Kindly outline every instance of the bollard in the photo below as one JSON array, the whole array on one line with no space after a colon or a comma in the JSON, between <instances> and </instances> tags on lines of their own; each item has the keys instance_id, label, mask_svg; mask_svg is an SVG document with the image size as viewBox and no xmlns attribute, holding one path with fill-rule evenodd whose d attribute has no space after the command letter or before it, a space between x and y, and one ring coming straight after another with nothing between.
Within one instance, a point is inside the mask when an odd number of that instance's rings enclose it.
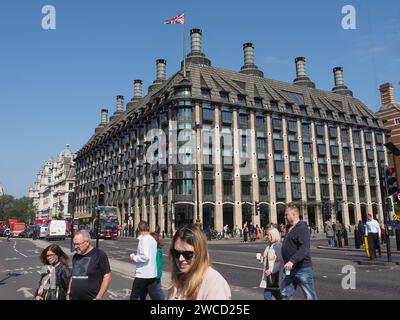
<instances>
[{"instance_id":1,"label":"bollard","mask_svg":"<svg viewBox=\"0 0 400 320\"><path fill-rule=\"evenodd\" d=\"M370 259L370 253L369 246L368 235L364 235L364 242L365 250L368 258L369 257Z\"/></svg>"},{"instance_id":2,"label":"bollard","mask_svg":"<svg viewBox=\"0 0 400 320\"><path fill-rule=\"evenodd\" d=\"M400 251L400 229L398 228L395 229L396 242L397 250Z\"/></svg>"}]
</instances>

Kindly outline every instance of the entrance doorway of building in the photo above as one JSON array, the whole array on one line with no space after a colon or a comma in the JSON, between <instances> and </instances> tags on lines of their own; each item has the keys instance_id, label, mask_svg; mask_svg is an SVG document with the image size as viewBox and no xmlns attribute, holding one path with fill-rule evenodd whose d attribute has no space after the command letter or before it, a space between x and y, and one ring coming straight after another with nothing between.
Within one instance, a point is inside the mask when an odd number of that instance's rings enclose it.
<instances>
[{"instance_id":1,"label":"entrance doorway of building","mask_svg":"<svg viewBox=\"0 0 400 320\"><path fill-rule=\"evenodd\" d=\"M356 224L356 220L354 206L353 204L348 204L349 218L350 225L354 225Z\"/></svg>"},{"instance_id":2,"label":"entrance doorway of building","mask_svg":"<svg viewBox=\"0 0 400 320\"><path fill-rule=\"evenodd\" d=\"M245 204L242 204L242 218L243 224L247 223L247 225L251 225L249 224L253 222L252 216L252 205L247 203L243 203Z\"/></svg>"},{"instance_id":3,"label":"entrance doorway of building","mask_svg":"<svg viewBox=\"0 0 400 320\"><path fill-rule=\"evenodd\" d=\"M261 226L259 227L263 227L265 229L268 224L269 224L270 220L270 214L269 205L265 204L261 204L263 205L260 205L260 222Z\"/></svg>"},{"instance_id":4,"label":"entrance doorway of building","mask_svg":"<svg viewBox=\"0 0 400 320\"><path fill-rule=\"evenodd\" d=\"M214 205L208 204L204 205L203 206L203 228L204 230L208 230L209 227L215 227L214 209Z\"/></svg>"},{"instance_id":5,"label":"entrance doorway of building","mask_svg":"<svg viewBox=\"0 0 400 320\"><path fill-rule=\"evenodd\" d=\"M225 204L224 206L223 204L223 226L228 225L229 229L229 230L233 230L234 226L233 211L233 205L229 204Z\"/></svg>"},{"instance_id":6,"label":"entrance doorway of building","mask_svg":"<svg viewBox=\"0 0 400 320\"><path fill-rule=\"evenodd\" d=\"M194 206L190 204L175 204L175 227L178 228L183 225L193 223L194 211Z\"/></svg>"},{"instance_id":7,"label":"entrance doorway of building","mask_svg":"<svg viewBox=\"0 0 400 320\"><path fill-rule=\"evenodd\" d=\"M362 204L360 205L361 211L361 216L363 223L366 223L367 221L367 208L366 204Z\"/></svg>"},{"instance_id":8,"label":"entrance doorway of building","mask_svg":"<svg viewBox=\"0 0 400 320\"><path fill-rule=\"evenodd\" d=\"M158 211L158 205L156 205L154 209L155 220L155 224L154 226L156 229L158 225L159 227L159 219L160 221Z\"/></svg>"},{"instance_id":9,"label":"entrance doorway of building","mask_svg":"<svg viewBox=\"0 0 400 320\"><path fill-rule=\"evenodd\" d=\"M168 232L168 222L170 219L168 217L169 214L168 209L168 205L166 204L163 205L164 209L164 224L163 228L164 227L163 231L166 232Z\"/></svg>"},{"instance_id":10,"label":"entrance doorway of building","mask_svg":"<svg viewBox=\"0 0 400 320\"><path fill-rule=\"evenodd\" d=\"M308 222L309 226L315 226L317 225L316 220L316 210L315 206L308 206L307 208Z\"/></svg>"},{"instance_id":11,"label":"entrance doorway of building","mask_svg":"<svg viewBox=\"0 0 400 320\"><path fill-rule=\"evenodd\" d=\"M286 207L284 204L278 204L277 207L277 219L278 225L282 224L286 225L285 215L285 211Z\"/></svg>"},{"instance_id":12,"label":"entrance doorway of building","mask_svg":"<svg viewBox=\"0 0 400 320\"><path fill-rule=\"evenodd\" d=\"M373 218L378 221L379 221L378 216L378 205L376 204L372 204Z\"/></svg>"}]
</instances>

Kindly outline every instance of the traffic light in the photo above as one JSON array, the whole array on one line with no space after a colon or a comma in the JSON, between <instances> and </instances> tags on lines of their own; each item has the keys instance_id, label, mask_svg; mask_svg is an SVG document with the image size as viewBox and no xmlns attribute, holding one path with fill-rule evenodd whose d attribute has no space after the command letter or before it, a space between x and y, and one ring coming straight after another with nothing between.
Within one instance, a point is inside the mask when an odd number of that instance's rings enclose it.
<instances>
[{"instance_id":1,"label":"traffic light","mask_svg":"<svg viewBox=\"0 0 400 320\"><path fill-rule=\"evenodd\" d=\"M98 206L102 206L106 205L104 203L105 190L105 186L104 184L100 184L99 186L98 199Z\"/></svg>"},{"instance_id":2,"label":"traffic light","mask_svg":"<svg viewBox=\"0 0 400 320\"><path fill-rule=\"evenodd\" d=\"M397 192L398 188L397 179L397 175L395 169L396 168L389 167L391 168L386 168L385 172L386 184L387 195L390 196Z\"/></svg>"}]
</instances>

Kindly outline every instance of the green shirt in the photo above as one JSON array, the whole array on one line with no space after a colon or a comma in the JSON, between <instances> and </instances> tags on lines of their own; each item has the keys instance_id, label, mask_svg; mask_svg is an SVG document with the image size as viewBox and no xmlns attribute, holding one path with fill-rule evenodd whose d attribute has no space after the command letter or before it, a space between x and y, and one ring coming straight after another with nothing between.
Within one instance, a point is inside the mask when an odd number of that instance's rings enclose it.
<instances>
[{"instance_id":1,"label":"green shirt","mask_svg":"<svg viewBox=\"0 0 400 320\"><path fill-rule=\"evenodd\" d=\"M163 253L162 249L158 247L157 250L157 256L156 260L157 264L157 276L160 280L162 276L162 271L164 260Z\"/></svg>"}]
</instances>

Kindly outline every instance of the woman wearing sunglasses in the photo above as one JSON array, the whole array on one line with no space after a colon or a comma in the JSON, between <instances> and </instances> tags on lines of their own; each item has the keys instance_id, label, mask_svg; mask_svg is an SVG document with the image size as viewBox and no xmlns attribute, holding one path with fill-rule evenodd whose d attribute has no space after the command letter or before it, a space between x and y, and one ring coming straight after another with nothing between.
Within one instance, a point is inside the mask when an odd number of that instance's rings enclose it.
<instances>
[{"instance_id":1,"label":"woman wearing sunglasses","mask_svg":"<svg viewBox=\"0 0 400 320\"><path fill-rule=\"evenodd\" d=\"M172 264L171 283L168 292L168 298L171 300L226 300L231 299L231 291L227 282L222 275L211 267L209 258L207 240L205 234L196 226L191 224L180 228L174 236L171 245L169 256Z\"/></svg>"},{"instance_id":2,"label":"woman wearing sunglasses","mask_svg":"<svg viewBox=\"0 0 400 320\"><path fill-rule=\"evenodd\" d=\"M66 294L68 290L68 286L71 275L71 271L68 265L68 257L58 245L50 245L41 252L40 259L45 266L43 269L39 283L39 287L35 294L35 300L66 300Z\"/></svg>"}]
</instances>

